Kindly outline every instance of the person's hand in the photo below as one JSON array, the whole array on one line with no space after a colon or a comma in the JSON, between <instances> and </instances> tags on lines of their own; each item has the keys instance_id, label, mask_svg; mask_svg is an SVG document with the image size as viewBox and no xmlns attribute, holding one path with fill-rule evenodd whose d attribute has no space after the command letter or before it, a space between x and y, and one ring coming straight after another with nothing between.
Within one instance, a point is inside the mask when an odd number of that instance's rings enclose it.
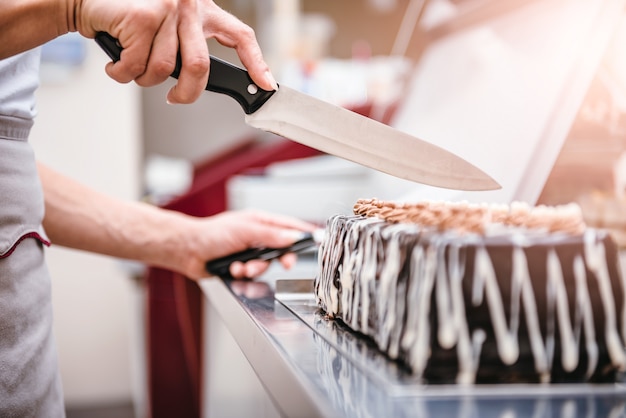
<instances>
[{"instance_id":1,"label":"person's hand","mask_svg":"<svg viewBox=\"0 0 626 418\"><path fill-rule=\"evenodd\" d=\"M177 52L180 48L182 68L176 84L167 94L168 103L191 103L198 98L206 86L210 69L210 61L206 38L214 38L223 45L234 48L253 79L262 89L271 90L276 88L276 84L263 58L253 30L235 17L222 9L211 0L74 0L74 5L69 12L70 30L75 30L92 39L98 31L103 31L118 39L123 49L120 61L107 64L106 73L117 82L126 83L134 80L139 86L152 86L164 82L175 68Z\"/></svg>"},{"instance_id":2,"label":"person's hand","mask_svg":"<svg viewBox=\"0 0 626 418\"><path fill-rule=\"evenodd\" d=\"M285 247L302 238L303 232L312 232L316 229L315 225L291 217L271 214L258 211L246 210L225 212L208 218L197 218L194 225L188 231L188 240L183 251L180 256L184 261L180 269L188 278L197 279L208 276L204 266L207 261L221 257L253 247ZM253 260L246 263L236 262L231 265L230 274L236 278L254 278L263 273L269 265L268 261ZM279 259L285 268L291 268L298 257L292 253L287 253Z\"/></svg>"}]
</instances>

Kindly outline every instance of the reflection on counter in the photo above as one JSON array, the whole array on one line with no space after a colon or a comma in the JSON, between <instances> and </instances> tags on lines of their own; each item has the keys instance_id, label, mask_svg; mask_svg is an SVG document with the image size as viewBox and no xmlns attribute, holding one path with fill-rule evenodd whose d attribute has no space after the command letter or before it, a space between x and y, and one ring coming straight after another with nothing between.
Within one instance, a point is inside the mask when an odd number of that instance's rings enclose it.
<instances>
[{"instance_id":1,"label":"reflection on counter","mask_svg":"<svg viewBox=\"0 0 626 418\"><path fill-rule=\"evenodd\" d=\"M361 336L348 330L338 322L327 320L319 311L312 293L312 279L276 279L262 282L246 281L225 282L229 288L223 286L223 282L216 280L202 281L201 286L213 310L228 329L249 365L251 375L259 378L258 387L282 416L302 416L374 418L379 417L522 418L623 417L626 413L626 387L623 383L598 385L580 384L556 385L425 385L411 378L407 372L389 360ZM236 389L245 383L237 380L236 365L229 363L233 358L211 349L208 363L213 367L222 366ZM239 390L234 397L226 399L207 394L209 403L222 402L234 410L244 404L255 405L259 397ZM206 388L221 389L225 383L219 380L210 380ZM241 416L272 416L258 408L253 412ZM223 340L208 332L216 344ZM281 281L296 282L288 286ZM626 382L623 376L619 382Z\"/></svg>"},{"instance_id":2,"label":"reflection on counter","mask_svg":"<svg viewBox=\"0 0 626 418\"><path fill-rule=\"evenodd\" d=\"M531 416L535 418L561 417L565 418L583 416L590 418L625 416L626 412L626 376L621 376L618 384L573 384L459 385L428 385L414 377L406 370L380 352L368 338L350 330L339 321L330 320L318 309L312 293L276 293L275 313L285 320L292 314L312 328L316 357L316 369L322 382L321 387L334 408L349 417L370 418L386 416L401 417L505 417L512 418ZM369 399L365 404L361 400Z\"/></svg>"},{"instance_id":3,"label":"reflection on counter","mask_svg":"<svg viewBox=\"0 0 626 418\"><path fill-rule=\"evenodd\" d=\"M371 418L386 416L423 418L432 417L466 418L475 417L499 417L516 418L520 417L547 418L559 417L568 418L583 416L587 418L618 417L626 415L626 399L623 392L602 393L602 385L599 389L584 385L578 389L573 386L570 396L560 389L554 395L551 387L538 388L526 385L508 387L504 385L474 390L474 395L471 388L424 386L412 392L413 396L391 396L386 390L371 387L381 384L364 376L364 371L354 366L355 358L364 354L366 344L363 339L349 334L318 315L316 330L325 327L335 328L335 338L332 344L318 334L314 334L318 355L318 369L327 391L327 395L335 408L350 417ZM366 396L371 402L367 405L355 401ZM345 356L345 350L350 350L354 356ZM338 343L343 349L336 349ZM363 366L371 367L371 363Z\"/></svg>"}]
</instances>

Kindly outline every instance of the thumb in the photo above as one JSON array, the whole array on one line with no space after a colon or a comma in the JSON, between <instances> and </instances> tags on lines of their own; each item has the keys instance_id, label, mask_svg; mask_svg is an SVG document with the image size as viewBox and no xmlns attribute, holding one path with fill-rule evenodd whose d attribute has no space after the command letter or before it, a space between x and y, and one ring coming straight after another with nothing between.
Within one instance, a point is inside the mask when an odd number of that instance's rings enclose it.
<instances>
[{"instance_id":1,"label":"thumb","mask_svg":"<svg viewBox=\"0 0 626 418\"><path fill-rule=\"evenodd\" d=\"M264 247L270 247L279 248L288 246L299 240L303 239L306 235L305 231L294 229L278 229L275 227L264 227L259 230L258 240L257 243Z\"/></svg>"}]
</instances>

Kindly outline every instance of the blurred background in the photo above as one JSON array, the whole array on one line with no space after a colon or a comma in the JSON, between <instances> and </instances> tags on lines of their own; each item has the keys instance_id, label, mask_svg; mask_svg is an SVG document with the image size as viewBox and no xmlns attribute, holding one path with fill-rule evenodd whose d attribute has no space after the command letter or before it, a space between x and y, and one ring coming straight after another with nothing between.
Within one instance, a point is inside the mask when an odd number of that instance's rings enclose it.
<instances>
[{"instance_id":1,"label":"blurred background","mask_svg":"<svg viewBox=\"0 0 626 418\"><path fill-rule=\"evenodd\" d=\"M589 224L611 228L622 246L626 242L620 235L626 224L624 190L626 183L626 29L623 1L609 0L228 0L217 2L254 28L277 82L356 111L454 151L492 175L504 188L498 192L463 193L407 183L245 126L239 104L227 97L207 92L193 105L169 106L164 97L173 81L148 89L114 83L102 71L108 59L93 41L67 34L44 47L38 115L32 138L38 158L55 168L99 190L126 199L137 199L198 215L209 215L220 210L254 207L294 215L321 224L332 214L349 212L355 200L364 197L401 200L438 199L501 202L523 200L533 204L579 203ZM154 404L159 388L159 365L175 360L156 350L154 336L181 322L156 319L150 272L143 266L52 246L48 253L52 275L56 331L68 416L154 416L165 410ZM209 40L211 54L238 64L236 53ZM161 336L175 348L182 335ZM198 385L198 376L190 384L192 393ZM186 388L172 376L171 385Z\"/></svg>"}]
</instances>

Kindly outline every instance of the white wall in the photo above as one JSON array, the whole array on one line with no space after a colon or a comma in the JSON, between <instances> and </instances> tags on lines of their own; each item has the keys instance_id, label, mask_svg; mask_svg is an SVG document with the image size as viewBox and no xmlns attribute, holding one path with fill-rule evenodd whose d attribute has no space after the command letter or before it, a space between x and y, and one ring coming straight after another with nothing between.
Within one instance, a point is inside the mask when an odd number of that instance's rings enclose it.
<instances>
[{"instance_id":1,"label":"white wall","mask_svg":"<svg viewBox=\"0 0 626 418\"><path fill-rule=\"evenodd\" d=\"M203 162L212 155L221 153L258 134L257 130L246 125L244 119L245 114L235 100L225 95L205 91L194 104L172 106L167 104L165 99L167 91L175 81L171 79L162 84L148 89L142 89L143 126L145 138L145 147L144 151L147 156L156 155L185 159L195 163ZM213 44L209 50L217 56L238 65L237 57L234 51Z\"/></svg>"},{"instance_id":2,"label":"white wall","mask_svg":"<svg viewBox=\"0 0 626 418\"><path fill-rule=\"evenodd\" d=\"M141 125L139 89L134 85L119 85L107 77L103 69L108 59L93 41L84 40L87 50L86 60L81 67L74 69L64 78L52 80L46 71L37 96L39 112L31 138L38 158L59 171L101 191L125 199L138 199L140 187ZM137 367L131 360L131 341L138 338L136 326L138 315L136 301L137 290L119 261L104 257L60 248L53 245L46 253L53 280L53 300L55 320L55 329L66 402L70 406L131 400L133 373L130 367Z\"/></svg>"}]
</instances>

